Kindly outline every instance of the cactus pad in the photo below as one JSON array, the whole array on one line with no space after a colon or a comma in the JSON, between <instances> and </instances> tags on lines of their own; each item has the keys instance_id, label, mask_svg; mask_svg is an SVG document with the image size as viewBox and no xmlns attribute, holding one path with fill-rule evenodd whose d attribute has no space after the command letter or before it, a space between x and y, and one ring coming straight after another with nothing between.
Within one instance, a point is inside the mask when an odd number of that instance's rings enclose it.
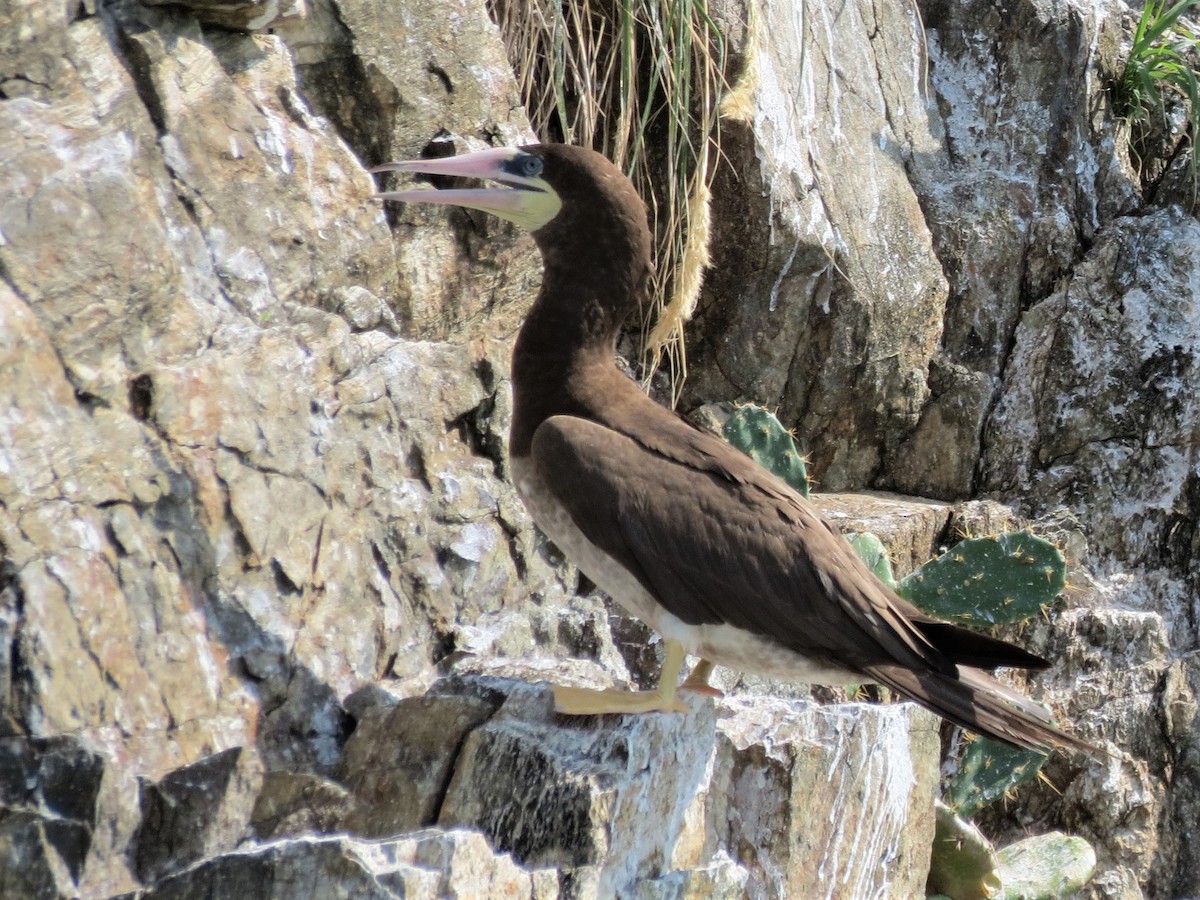
<instances>
[{"instance_id":1,"label":"cactus pad","mask_svg":"<svg viewBox=\"0 0 1200 900\"><path fill-rule=\"evenodd\" d=\"M1047 758L1045 754L1015 748L986 737L977 737L968 745L959 765L959 769L944 791L944 801L962 817L969 818L1016 786L1035 778Z\"/></svg>"},{"instance_id":2,"label":"cactus pad","mask_svg":"<svg viewBox=\"0 0 1200 900\"><path fill-rule=\"evenodd\" d=\"M1060 551L1049 542L1025 530L989 537L965 540L903 580L897 589L901 595L928 613L953 621L967 621L980 624L996 624L1020 621L1038 614L1042 606L1049 604L1065 585L1066 563Z\"/></svg>"},{"instance_id":3,"label":"cactus pad","mask_svg":"<svg viewBox=\"0 0 1200 900\"><path fill-rule=\"evenodd\" d=\"M1001 890L1001 880L997 870L997 856L989 841L973 824L967 822L941 803L935 801L935 835L931 854L928 887L933 894L942 894L961 900L984 900L995 896Z\"/></svg>"},{"instance_id":4,"label":"cactus pad","mask_svg":"<svg viewBox=\"0 0 1200 900\"><path fill-rule=\"evenodd\" d=\"M883 583L892 590L897 590L897 584L891 564L886 549L880 540L875 534L868 532L850 533L844 535L859 556L879 579Z\"/></svg>"},{"instance_id":5,"label":"cactus pad","mask_svg":"<svg viewBox=\"0 0 1200 900\"><path fill-rule=\"evenodd\" d=\"M1059 831L1027 838L998 851L999 871L1003 887L998 900L1050 900L1065 896L1072 896L1087 885L1096 867L1096 852L1084 838L1065 835Z\"/></svg>"},{"instance_id":6,"label":"cactus pad","mask_svg":"<svg viewBox=\"0 0 1200 900\"><path fill-rule=\"evenodd\" d=\"M744 452L761 465L783 479L806 498L810 496L809 482L805 462L798 450L792 435L769 410L752 404L737 407L724 425L723 434L727 441Z\"/></svg>"}]
</instances>

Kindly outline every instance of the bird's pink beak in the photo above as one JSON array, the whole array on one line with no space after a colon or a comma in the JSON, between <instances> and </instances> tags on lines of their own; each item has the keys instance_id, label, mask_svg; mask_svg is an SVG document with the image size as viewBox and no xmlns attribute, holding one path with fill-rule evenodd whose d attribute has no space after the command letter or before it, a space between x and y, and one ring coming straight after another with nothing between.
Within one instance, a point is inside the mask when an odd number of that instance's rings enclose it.
<instances>
[{"instance_id":1,"label":"bird's pink beak","mask_svg":"<svg viewBox=\"0 0 1200 900\"><path fill-rule=\"evenodd\" d=\"M424 174L457 176L499 182L499 187L437 190L425 189L384 192L376 195L379 199L454 205L482 210L513 222L531 231L536 231L553 219L561 211L562 201L556 191L542 176L545 160L532 148L496 148L455 157L390 163L374 168L371 172L400 171Z\"/></svg>"},{"instance_id":2,"label":"bird's pink beak","mask_svg":"<svg viewBox=\"0 0 1200 900\"><path fill-rule=\"evenodd\" d=\"M504 167L513 160L516 151L511 148L497 148L453 157L395 162L371 168L370 173L397 171L419 174L454 176L515 184L516 179ZM520 208L522 190L505 187L494 188L448 189L421 188L399 191L379 192L376 199L408 202L418 202L460 206L478 209L499 214L517 212Z\"/></svg>"}]
</instances>

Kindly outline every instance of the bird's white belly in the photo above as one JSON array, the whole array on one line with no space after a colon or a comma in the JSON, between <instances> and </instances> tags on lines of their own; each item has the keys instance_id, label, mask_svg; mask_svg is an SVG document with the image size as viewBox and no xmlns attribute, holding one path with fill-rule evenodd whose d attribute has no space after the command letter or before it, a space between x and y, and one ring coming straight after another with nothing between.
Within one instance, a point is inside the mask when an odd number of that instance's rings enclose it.
<instances>
[{"instance_id":1,"label":"bird's white belly","mask_svg":"<svg viewBox=\"0 0 1200 900\"><path fill-rule=\"evenodd\" d=\"M665 610L628 570L587 538L568 512L543 485L530 460L513 457L510 462L516 490L538 526L587 577L631 614L647 624L665 638L680 643L687 653L739 671L790 681L834 685L863 682L863 675L838 667L833 667L793 651L767 636L725 624L690 625Z\"/></svg>"}]
</instances>

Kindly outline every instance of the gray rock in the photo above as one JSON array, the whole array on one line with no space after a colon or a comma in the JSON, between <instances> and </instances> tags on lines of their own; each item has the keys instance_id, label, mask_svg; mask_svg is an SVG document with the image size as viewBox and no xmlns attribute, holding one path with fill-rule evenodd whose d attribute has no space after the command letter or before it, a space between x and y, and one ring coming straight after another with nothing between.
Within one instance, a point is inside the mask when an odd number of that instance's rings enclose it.
<instances>
[{"instance_id":1,"label":"gray rock","mask_svg":"<svg viewBox=\"0 0 1200 900\"><path fill-rule=\"evenodd\" d=\"M668 870L670 855L685 825L683 813L702 784L714 741L712 704L697 700L690 715L590 718L554 717L550 692L514 685L508 699L495 716L468 736L440 812L439 825L478 827L501 850L510 852L527 866L568 868L599 866L601 895L630 890L637 880Z\"/></svg>"},{"instance_id":2,"label":"gray rock","mask_svg":"<svg viewBox=\"0 0 1200 900\"><path fill-rule=\"evenodd\" d=\"M883 479L899 489L942 497L965 497L977 491L977 460L992 426L987 421L1011 351L1014 332L1029 304L1048 295L1070 271L1099 228L1137 201L1137 180L1105 123L1092 113L1105 99L1107 81L1098 64L1118 69L1119 4L1101 4L1084 10L1068 3L1023 0L1002 11L986 3L923 3L929 98L927 126L932 141L914 149L907 168L949 285L939 361L931 370L931 396L916 430L898 446Z\"/></svg>"},{"instance_id":3,"label":"gray rock","mask_svg":"<svg viewBox=\"0 0 1200 900\"><path fill-rule=\"evenodd\" d=\"M280 21L278 31L295 51L299 80L317 110L329 118L359 155L371 165L428 154L447 155L491 143L522 144L533 140L498 31L484 4L437 0L418 6L380 6L368 0L341 0L334 11L318 4L311 15ZM510 225L476 212L430 209L415 205L390 208L394 249L380 252L371 271L389 273L387 290L371 291L391 304L399 330L408 336L426 339L510 338L536 288L541 271L531 239Z\"/></svg>"},{"instance_id":4,"label":"gray rock","mask_svg":"<svg viewBox=\"0 0 1200 900\"><path fill-rule=\"evenodd\" d=\"M392 311L384 301L358 284L347 287L335 289L327 298L326 307L346 319L354 331L368 331L380 328L394 334L398 331L399 326Z\"/></svg>"},{"instance_id":5,"label":"gray rock","mask_svg":"<svg viewBox=\"0 0 1200 900\"><path fill-rule=\"evenodd\" d=\"M252 31L266 30L283 15L296 15L303 4L293 0L191 0L178 4L169 4L161 0L152 0L146 5L178 5L190 10L201 23L229 29Z\"/></svg>"},{"instance_id":6,"label":"gray rock","mask_svg":"<svg viewBox=\"0 0 1200 900\"><path fill-rule=\"evenodd\" d=\"M719 721L720 742L713 781L708 790L708 811L729 854L749 871L748 893L755 897L782 898L813 895L815 887L829 896L922 896L934 827L933 803L939 746L937 718L911 704L818 706L809 702L757 699L750 701L724 700Z\"/></svg>"},{"instance_id":7,"label":"gray rock","mask_svg":"<svg viewBox=\"0 0 1200 900\"><path fill-rule=\"evenodd\" d=\"M1163 704L1168 726L1166 730L1173 770L1166 800L1168 826L1164 828L1163 839L1172 852L1168 855L1178 860L1177 867L1159 882L1168 893L1177 897L1200 893L1200 755L1200 654L1193 652L1171 666L1164 681Z\"/></svg>"},{"instance_id":8,"label":"gray rock","mask_svg":"<svg viewBox=\"0 0 1200 900\"><path fill-rule=\"evenodd\" d=\"M254 746L274 769L319 776L335 767L350 726L339 700L383 675L419 694L436 675L434 658L463 622L527 599L530 592L562 597L558 571L543 560L528 519L496 472L502 448L506 347L407 343L386 334L391 316L329 299L391 298L397 280L392 240L383 212L369 200L375 186L331 122L313 114L282 39L203 28L186 10L118 3L80 19L22 8L0 12L0 271L0 405L5 411L0 437L0 663L6 732L40 738L69 733L106 761L80 892L104 896L137 886L126 865L140 820L137 778L154 780L222 749ZM469 527L480 552L452 571L444 564Z\"/></svg>"},{"instance_id":9,"label":"gray rock","mask_svg":"<svg viewBox=\"0 0 1200 900\"><path fill-rule=\"evenodd\" d=\"M1194 246L1200 241L1200 223L1173 209L1113 222L1060 289L1029 311L1021 321L1001 398L992 417L983 459L984 485L1008 497L1020 491L1037 512L1064 506L1089 525L1090 542L1104 564L1176 567L1194 551L1179 529L1188 509L1197 403L1198 313Z\"/></svg>"},{"instance_id":10,"label":"gray rock","mask_svg":"<svg viewBox=\"0 0 1200 900\"><path fill-rule=\"evenodd\" d=\"M872 532L881 540L887 549L897 577L903 577L936 555L951 517L952 507L941 502L880 492L815 495L813 499L820 511L843 532Z\"/></svg>"},{"instance_id":11,"label":"gray rock","mask_svg":"<svg viewBox=\"0 0 1200 900\"><path fill-rule=\"evenodd\" d=\"M82 860L79 851L86 851L77 829L63 820L41 815L36 812L0 807L0 855L0 895L7 897L36 898L40 900L57 900L77 896L77 882L71 868L77 870Z\"/></svg>"},{"instance_id":12,"label":"gray rock","mask_svg":"<svg viewBox=\"0 0 1200 900\"><path fill-rule=\"evenodd\" d=\"M510 897L516 900L552 900L559 895L553 873L532 874L521 870L509 857L495 854L478 833L466 831L415 834L398 840L373 842L345 836L282 840L240 852L219 856L165 880L142 896L148 900L185 900L214 897L252 897L267 900L288 900L301 896L351 900L391 900L398 896L420 900L465 900L476 897Z\"/></svg>"},{"instance_id":13,"label":"gray rock","mask_svg":"<svg viewBox=\"0 0 1200 900\"><path fill-rule=\"evenodd\" d=\"M641 900L742 900L746 897L749 874L745 868L731 860L722 850L712 862L701 868L672 872L661 877L640 882L637 887L637 897Z\"/></svg>"},{"instance_id":14,"label":"gray rock","mask_svg":"<svg viewBox=\"0 0 1200 900\"><path fill-rule=\"evenodd\" d=\"M326 834L343 830L341 823L357 810L356 800L345 787L329 779L305 773L269 772L264 775L262 786L256 798L250 818L250 825L256 838L263 841L276 838L306 834Z\"/></svg>"},{"instance_id":15,"label":"gray rock","mask_svg":"<svg viewBox=\"0 0 1200 900\"><path fill-rule=\"evenodd\" d=\"M1084 837L1095 850L1098 864L1092 897L1141 897L1139 885L1149 883L1152 897L1172 892L1154 885L1176 877L1177 853L1168 829L1159 828L1172 780L1168 762L1175 753L1165 738L1172 710L1163 708L1163 680L1169 668L1166 630L1158 614L1105 608L1066 610L1053 623L1031 622L1022 641L1032 651L1054 662L1053 669L1031 681L1042 701L1074 725L1074 732L1114 754L1088 761L1052 756L1043 768L1044 778L1018 787L1015 802L1006 810L993 805L977 817L998 847L1032 834L1059 830Z\"/></svg>"},{"instance_id":16,"label":"gray rock","mask_svg":"<svg viewBox=\"0 0 1200 900\"><path fill-rule=\"evenodd\" d=\"M709 272L694 331L698 339L689 357L688 404L747 398L779 409L783 424L796 427L819 485L833 491L868 485L897 441L914 427L928 393L927 372L941 332L947 285L905 168L913 155L933 150L920 85L919 22L907 8L851 3L834 11L786 4L756 4L747 45L734 51L750 60L749 108L722 129L722 151L731 165L719 167L714 192L713 268Z\"/></svg>"},{"instance_id":17,"label":"gray rock","mask_svg":"<svg viewBox=\"0 0 1200 900\"><path fill-rule=\"evenodd\" d=\"M358 810L341 820L341 827L364 837L389 837L434 824L465 738L495 712L500 701L471 696L434 696L408 698L391 707L369 710L360 718L338 766L338 776L359 801Z\"/></svg>"},{"instance_id":18,"label":"gray rock","mask_svg":"<svg viewBox=\"0 0 1200 900\"><path fill-rule=\"evenodd\" d=\"M984 536L1005 532L1020 530L1024 525L1011 508L992 500L976 500L955 505L948 524L949 544L964 538ZM1061 530L1061 526L1051 529L1051 522L1039 523L1033 530L1040 535L1051 534L1056 537ZM1083 562L1081 558L1073 561L1077 563Z\"/></svg>"},{"instance_id":19,"label":"gray rock","mask_svg":"<svg viewBox=\"0 0 1200 900\"><path fill-rule=\"evenodd\" d=\"M35 852L43 859L42 875L55 883L55 889L69 890L60 878L64 869L72 884L81 877L97 822L97 806L105 764L104 758L69 736L48 739L0 738L0 816L4 817L9 851L0 854L0 858L21 859L24 852L10 842L32 841L39 849Z\"/></svg>"},{"instance_id":20,"label":"gray rock","mask_svg":"<svg viewBox=\"0 0 1200 900\"><path fill-rule=\"evenodd\" d=\"M239 748L233 748L172 772L157 782L143 782L141 796L142 824L137 840L135 862L137 874L143 881L151 883L198 860L232 849L245 837L263 777L261 763L254 752Z\"/></svg>"},{"instance_id":21,"label":"gray rock","mask_svg":"<svg viewBox=\"0 0 1200 900\"><path fill-rule=\"evenodd\" d=\"M498 849L509 851L525 865L569 870L581 896L704 896L703 892L785 898L812 888L813 872L823 873L828 884L854 884L855 897L883 892L903 896L924 886L933 824L932 798L936 779L938 739L933 717L909 705L818 707L810 703L762 698L723 701L715 711L710 700L690 696L691 714L586 718L554 717L548 693L509 683L507 701L491 719L468 735L441 809L439 824L479 828Z\"/></svg>"},{"instance_id":22,"label":"gray rock","mask_svg":"<svg viewBox=\"0 0 1200 900\"><path fill-rule=\"evenodd\" d=\"M1044 297L1072 263L1081 241L1101 225L1090 180L1111 161L1102 158L1101 137L1093 133L1089 100L1104 87L1091 75L1106 9L1102 6L1080 10L1065 3L1024 0L1003 11L984 3L931 4L922 9L926 28L931 114L927 121L934 141L928 152L913 155L912 173L951 286L943 342L950 360L991 378L1002 374L1008 345L1028 297ZM1086 191L1089 207L1080 209L1078 191Z\"/></svg>"},{"instance_id":23,"label":"gray rock","mask_svg":"<svg viewBox=\"0 0 1200 900\"><path fill-rule=\"evenodd\" d=\"M914 431L898 445L894 459L887 469L886 481L903 493L950 499L964 498L971 493L982 443L985 417L999 380L983 372L975 371L942 357L934 357L930 371L930 396Z\"/></svg>"}]
</instances>

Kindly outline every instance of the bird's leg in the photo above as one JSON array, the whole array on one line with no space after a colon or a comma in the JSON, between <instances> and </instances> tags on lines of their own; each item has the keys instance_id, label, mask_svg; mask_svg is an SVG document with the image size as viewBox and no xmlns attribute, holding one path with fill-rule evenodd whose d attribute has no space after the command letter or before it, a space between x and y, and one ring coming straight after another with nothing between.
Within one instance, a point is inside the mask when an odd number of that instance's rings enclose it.
<instances>
[{"instance_id":1,"label":"bird's leg","mask_svg":"<svg viewBox=\"0 0 1200 900\"><path fill-rule=\"evenodd\" d=\"M692 669L685 681L680 686L680 690L687 690L719 698L724 696L723 692L709 684L709 679L715 664L709 660L701 658Z\"/></svg>"},{"instance_id":2,"label":"bird's leg","mask_svg":"<svg viewBox=\"0 0 1200 900\"><path fill-rule=\"evenodd\" d=\"M685 658L683 646L669 639L666 643L666 654L657 688L653 691L628 691L617 689L595 690L555 685L553 688L556 712L572 715L588 715L609 713L690 712L690 708L676 698L678 677Z\"/></svg>"}]
</instances>

